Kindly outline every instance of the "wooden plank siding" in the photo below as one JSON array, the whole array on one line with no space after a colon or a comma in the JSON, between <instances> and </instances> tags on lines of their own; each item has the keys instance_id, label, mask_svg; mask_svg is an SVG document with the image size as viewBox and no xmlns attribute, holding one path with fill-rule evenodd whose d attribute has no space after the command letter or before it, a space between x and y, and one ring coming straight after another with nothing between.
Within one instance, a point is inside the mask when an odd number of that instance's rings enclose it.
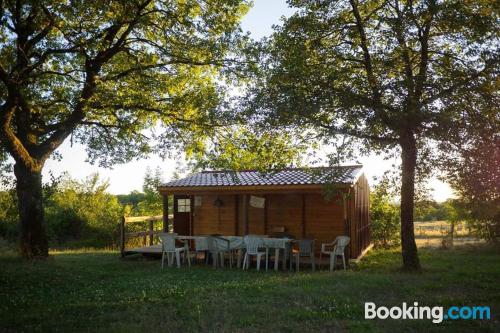
<instances>
[{"instance_id":1,"label":"wooden plank siding","mask_svg":"<svg viewBox=\"0 0 500 333\"><path fill-rule=\"evenodd\" d=\"M235 200L233 195L207 195L205 196L201 196L201 206L194 206L192 226L192 235L207 235L212 234L233 235L235 229L236 207ZM218 197L223 203L221 207L217 207L213 204Z\"/></svg>"},{"instance_id":2,"label":"wooden plank siding","mask_svg":"<svg viewBox=\"0 0 500 333\"><path fill-rule=\"evenodd\" d=\"M253 234L262 235L266 233L265 230L265 209L263 208L257 208L253 207L249 204L247 204L248 214L248 224L249 228L248 230L248 234Z\"/></svg>"},{"instance_id":3,"label":"wooden plank siding","mask_svg":"<svg viewBox=\"0 0 500 333\"><path fill-rule=\"evenodd\" d=\"M273 227L285 227L286 232L292 235L296 238L301 238L302 234L302 220L301 216L302 198L301 194L267 194L268 201L267 224L269 230L273 230Z\"/></svg>"},{"instance_id":4,"label":"wooden plank siding","mask_svg":"<svg viewBox=\"0 0 500 333\"><path fill-rule=\"evenodd\" d=\"M342 200L340 196L336 196L330 200L326 200L322 194L309 194L305 196L305 209L306 231L306 238L312 238L316 239L316 251L319 252L322 243L332 242L337 236L344 235L344 230L343 211Z\"/></svg>"}]
</instances>

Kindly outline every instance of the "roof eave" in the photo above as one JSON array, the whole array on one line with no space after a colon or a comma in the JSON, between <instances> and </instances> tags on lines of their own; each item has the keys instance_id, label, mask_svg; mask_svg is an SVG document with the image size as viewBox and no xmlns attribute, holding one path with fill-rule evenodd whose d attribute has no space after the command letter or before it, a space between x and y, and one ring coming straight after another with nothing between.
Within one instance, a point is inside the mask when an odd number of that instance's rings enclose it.
<instances>
[{"instance_id":1,"label":"roof eave","mask_svg":"<svg viewBox=\"0 0 500 333\"><path fill-rule=\"evenodd\" d=\"M289 184L287 185L237 185L205 186L161 186L157 188L161 194L188 194L223 193L227 194L242 193L268 193L291 192L315 192L323 190L326 184ZM352 183L338 183L333 185L337 187L344 188L352 186Z\"/></svg>"}]
</instances>

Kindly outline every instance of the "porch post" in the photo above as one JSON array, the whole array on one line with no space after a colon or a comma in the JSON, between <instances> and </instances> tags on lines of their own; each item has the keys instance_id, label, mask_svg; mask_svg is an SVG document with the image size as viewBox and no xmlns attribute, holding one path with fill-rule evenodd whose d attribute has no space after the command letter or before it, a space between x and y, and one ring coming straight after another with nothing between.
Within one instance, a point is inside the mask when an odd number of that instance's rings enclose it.
<instances>
[{"instance_id":1,"label":"porch post","mask_svg":"<svg viewBox=\"0 0 500 333\"><path fill-rule=\"evenodd\" d=\"M344 230L346 236L349 235L349 229L347 215L347 205L346 194L344 193L342 193L343 211Z\"/></svg>"},{"instance_id":2,"label":"porch post","mask_svg":"<svg viewBox=\"0 0 500 333\"><path fill-rule=\"evenodd\" d=\"M124 257L125 253L125 229L126 217L124 216L122 216L120 226L120 247L121 257Z\"/></svg>"},{"instance_id":3,"label":"porch post","mask_svg":"<svg viewBox=\"0 0 500 333\"><path fill-rule=\"evenodd\" d=\"M236 194L234 196L235 201L234 206L235 204L235 212L234 210L235 218L234 224L235 228L235 235L239 235L239 196L240 195Z\"/></svg>"},{"instance_id":4,"label":"porch post","mask_svg":"<svg viewBox=\"0 0 500 333\"><path fill-rule=\"evenodd\" d=\"M266 195L264 195L264 230L264 234L267 235L268 233L268 196Z\"/></svg>"},{"instance_id":5,"label":"porch post","mask_svg":"<svg viewBox=\"0 0 500 333\"><path fill-rule=\"evenodd\" d=\"M305 205L305 194L302 194L301 197L302 204L301 211L301 215L302 233L302 237L305 238L306 234L306 224Z\"/></svg>"},{"instance_id":6,"label":"porch post","mask_svg":"<svg viewBox=\"0 0 500 333\"><path fill-rule=\"evenodd\" d=\"M243 196L243 200L244 218L244 233L246 236L249 232L248 217L248 196L249 195L245 194Z\"/></svg>"},{"instance_id":7,"label":"porch post","mask_svg":"<svg viewBox=\"0 0 500 333\"><path fill-rule=\"evenodd\" d=\"M168 233L169 229L169 222L168 217L169 213L168 204L168 194L162 194L163 204L163 232Z\"/></svg>"}]
</instances>

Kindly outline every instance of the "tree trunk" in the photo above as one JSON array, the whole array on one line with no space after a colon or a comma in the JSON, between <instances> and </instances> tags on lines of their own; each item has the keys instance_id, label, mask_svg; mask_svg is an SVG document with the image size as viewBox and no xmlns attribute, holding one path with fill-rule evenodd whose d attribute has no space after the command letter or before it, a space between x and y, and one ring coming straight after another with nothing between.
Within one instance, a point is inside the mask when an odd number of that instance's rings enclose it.
<instances>
[{"instance_id":1,"label":"tree trunk","mask_svg":"<svg viewBox=\"0 0 500 333\"><path fill-rule=\"evenodd\" d=\"M18 162L14 167L14 171L16 178L16 187L18 202L20 229L20 250L23 257L31 259L40 259L48 257L48 244L45 226L43 205L42 180L41 171L33 171Z\"/></svg>"},{"instance_id":2,"label":"tree trunk","mask_svg":"<svg viewBox=\"0 0 500 333\"><path fill-rule=\"evenodd\" d=\"M405 131L401 136L400 144L402 149L402 176L401 199L401 235L402 247L403 267L407 270L419 270L420 266L415 239L414 230L414 206L415 184L415 174L417 154L416 141L414 135L411 131Z\"/></svg>"}]
</instances>

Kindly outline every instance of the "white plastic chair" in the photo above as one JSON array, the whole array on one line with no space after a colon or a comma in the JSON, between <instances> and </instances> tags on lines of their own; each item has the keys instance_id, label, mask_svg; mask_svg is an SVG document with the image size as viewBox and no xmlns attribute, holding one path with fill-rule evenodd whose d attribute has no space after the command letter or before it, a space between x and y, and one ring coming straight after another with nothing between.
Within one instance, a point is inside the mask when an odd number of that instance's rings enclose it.
<instances>
[{"instance_id":1,"label":"white plastic chair","mask_svg":"<svg viewBox=\"0 0 500 333\"><path fill-rule=\"evenodd\" d=\"M248 235L243 238L246 249L243 264L243 269L248 269L251 261L251 256L255 256L257 263L257 270L260 270L260 263L263 256L267 254L267 251L263 252L258 249L262 247L262 241L261 237L256 236L252 235ZM267 256L266 259L266 271L268 268Z\"/></svg>"},{"instance_id":2,"label":"white plastic chair","mask_svg":"<svg viewBox=\"0 0 500 333\"><path fill-rule=\"evenodd\" d=\"M207 264L208 262L208 244L207 237L198 237L194 238L195 253L196 253L195 259L197 259L198 255L200 252L204 253L204 257Z\"/></svg>"},{"instance_id":3,"label":"white plastic chair","mask_svg":"<svg viewBox=\"0 0 500 333\"><path fill-rule=\"evenodd\" d=\"M190 267L191 265L189 254L189 248L186 242L183 247L176 247L175 243L176 241L177 234L173 233L160 234L159 236L162 246L162 268L163 270L165 257L167 258L167 265L170 267L173 263L175 257L178 269L181 265L180 258L181 253L183 253L185 260L186 258Z\"/></svg>"},{"instance_id":4,"label":"white plastic chair","mask_svg":"<svg viewBox=\"0 0 500 333\"><path fill-rule=\"evenodd\" d=\"M230 247L230 241L224 238L216 236L211 236L207 238L208 250L212 256L213 264L214 269L218 266L224 267L225 252L229 253L229 260L230 268L232 268L232 253ZM220 259L220 264L218 263Z\"/></svg>"},{"instance_id":5,"label":"white plastic chair","mask_svg":"<svg viewBox=\"0 0 500 333\"><path fill-rule=\"evenodd\" d=\"M311 262L312 266L312 271L315 271L315 256L314 249L315 239L302 239L300 240L295 240L294 242L297 246L296 250L292 248L290 263L290 271L293 267L293 261L292 257L295 257L296 265L296 271L299 272L300 261L300 257L310 257Z\"/></svg>"},{"instance_id":6,"label":"white plastic chair","mask_svg":"<svg viewBox=\"0 0 500 333\"><path fill-rule=\"evenodd\" d=\"M345 253L345 249L350 241L350 237L346 236L338 236L333 242L329 243L323 243L321 247L320 258L320 264L321 262L321 258L322 254L330 255L330 271L334 270L337 257L342 257L343 265L345 271L346 269ZM328 250L328 248L333 246L333 250Z\"/></svg>"}]
</instances>

